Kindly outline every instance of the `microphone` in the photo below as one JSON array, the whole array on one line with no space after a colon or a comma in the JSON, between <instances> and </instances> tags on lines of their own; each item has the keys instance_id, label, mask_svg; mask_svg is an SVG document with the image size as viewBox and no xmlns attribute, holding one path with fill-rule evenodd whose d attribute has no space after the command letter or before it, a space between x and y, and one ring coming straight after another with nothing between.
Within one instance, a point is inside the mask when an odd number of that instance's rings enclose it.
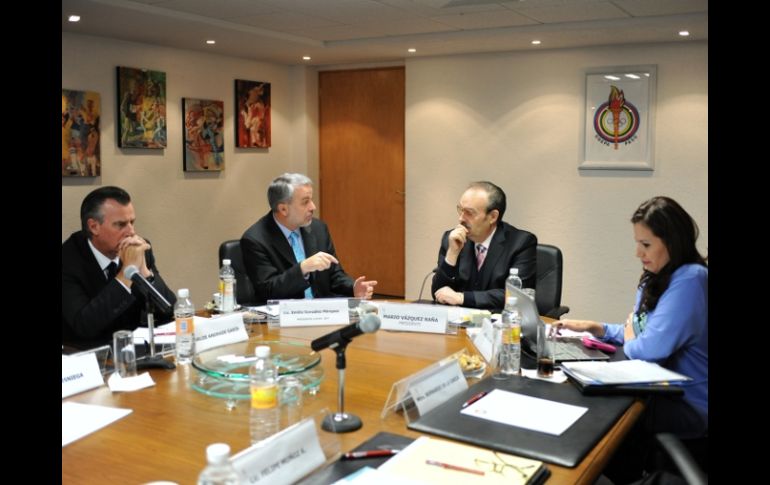
<instances>
[{"instance_id":1,"label":"microphone","mask_svg":"<svg viewBox=\"0 0 770 485\"><path fill-rule=\"evenodd\" d=\"M132 281L144 296L150 299L161 312L167 314L172 312L173 310L171 303L151 284L141 275L137 266L133 265L129 265L124 269L123 273L126 278Z\"/></svg>"},{"instance_id":2,"label":"microphone","mask_svg":"<svg viewBox=\"0 0 770 485\"><path fill-rule=\"evenodd\" d=\"M437 272L438 272L439 268L438 266L434 268L425 276L421 286L420 292L418 297L418 301L422 301L422 296L425 284L426 283L429 276Z\"/></svg>"},{"instance_id":3,"label":"microphone","mask_svg":"<svg viewBox=\"0 0 770 485\"><path fill-rule=\"evenodd\" d=\"M334 349L341 345L343 346L350 342L353 338L364 333L372 333L379 329L381 322L380 318L376 314L370 313L366 313L358 323L348 325L338 330L318 338L311 342L311 346L312 350L317 351L327 348Z\"/></svg>"}]
</instances>

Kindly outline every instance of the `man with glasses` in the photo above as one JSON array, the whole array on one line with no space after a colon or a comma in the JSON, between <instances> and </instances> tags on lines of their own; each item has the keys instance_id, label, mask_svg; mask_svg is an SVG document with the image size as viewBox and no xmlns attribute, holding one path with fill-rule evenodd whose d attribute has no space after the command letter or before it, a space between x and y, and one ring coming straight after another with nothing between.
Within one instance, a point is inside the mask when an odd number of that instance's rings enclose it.
<instances>
[{"instance_id":1,"label":"man with glasses","mask_svg":"<svg viewBox=\"0 0 770 485\"><path fill-rule=\"evenodd\" d=\"M502 221L506 206L506 197L501 188L490 182L472 182L463 194L457 207L459 222L455 228L444 233L438 258L438 266L432 282L432 293L437 303L492 310L500 310L504 307L505 283L510 268L517 267L524 287L535 288L537 236Z\"/></svg>"}]
</instances>

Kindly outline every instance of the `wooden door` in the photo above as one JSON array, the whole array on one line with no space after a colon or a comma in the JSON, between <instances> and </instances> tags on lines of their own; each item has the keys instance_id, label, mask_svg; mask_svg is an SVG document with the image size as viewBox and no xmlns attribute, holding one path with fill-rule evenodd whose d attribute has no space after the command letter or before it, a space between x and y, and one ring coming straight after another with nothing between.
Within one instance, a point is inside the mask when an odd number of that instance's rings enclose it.
<instances>
[{"instance_id":1,"label":"wooden door","mask_svg":"<svg viewBox=\"0 0 770 485\"><path fill-rule=\"evenodd\" d=\"M378 281L377 294L404 297L404 205L405 75L403 67L390 68L319 72L320 198L321 217L329 226L339 259L346 272L353 278L363 275Z\"/></svg>"}]
</instances>

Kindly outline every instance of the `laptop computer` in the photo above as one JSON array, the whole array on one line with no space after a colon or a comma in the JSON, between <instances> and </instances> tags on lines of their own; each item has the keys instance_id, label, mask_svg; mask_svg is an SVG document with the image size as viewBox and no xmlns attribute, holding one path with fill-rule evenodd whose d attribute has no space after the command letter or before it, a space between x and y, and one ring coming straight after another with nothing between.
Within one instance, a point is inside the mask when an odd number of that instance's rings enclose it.
<instances>
[{"instance_id":1,"label":"laptop computer","mask_svg":"<svg viewBox=\"0 0 770 485\"><path fill-rule=\"evenodd\" d=\"M542 321L538 313L535 301L518 289L514 287L512 296L517 296L517 305L522 318L522 344L527 351L534 355L536 354L537 334L537 325ZM599 350L586 348L582 343L580 337L556 337L554 344L554 358L556 362L569 361L596 360L610 360L609 356Z\"/></svg>"}]
</instances>

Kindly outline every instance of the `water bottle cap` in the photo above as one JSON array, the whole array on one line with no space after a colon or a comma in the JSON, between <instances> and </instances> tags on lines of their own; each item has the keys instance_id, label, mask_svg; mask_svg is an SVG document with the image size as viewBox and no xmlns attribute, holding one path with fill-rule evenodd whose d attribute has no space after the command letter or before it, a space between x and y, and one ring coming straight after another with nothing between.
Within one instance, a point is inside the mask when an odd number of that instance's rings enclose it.
<instances>
[{"instance_id":1,"label":"water bottle cap","mask_svg":"<svg viewBox=\"0 0 770 485\"><path fill-rule=\"evenodd\" d=\"M223 259L222 261L223 265L231 265L231 260L229 259Z\"/></svg>"},{"instance_id":2,"label":"water bottle cap","mask_svg":"<svg viewBox=\"0 0 770 485\"><path fill-rule=\"evenodd\" d=\"M515 268L510 268L509 274L514 275L518 275L519 269L514 267Z\"/></svg>"},{"instance_id":3,"label":"water bottle cap","mask_svg":"<svg viewBox=\"0 0 770 485\"><path fill-rule=\"evenodd\" d=\"M259 358L265 358L270 356L270 346L266 346L262 345L264 346L257 346L255 350L255 355Z\"/></svg>"},{"instance_id":4,"label":"water bottle cap","mask_svg":"<svg viewBox=\"0 0 770 485\"><path fill-rule=\"evenodd\" d=\"M182 288L178 290L177 295L180 298L188 298L189 296L189 289L185 288Z\"/></svg>"},{"instance_id":5,"label":"water bottle cap","mask_svg":"<svg viewBox=\"0 0 770 485\"><path fill-rule=\"evenodd\" d=\"M229 456L230 452L230 446L224 443L216 443L208 446L206 450L207 460L210 463L221 463L227 460Z\"/></svg>"}]
</instances>

